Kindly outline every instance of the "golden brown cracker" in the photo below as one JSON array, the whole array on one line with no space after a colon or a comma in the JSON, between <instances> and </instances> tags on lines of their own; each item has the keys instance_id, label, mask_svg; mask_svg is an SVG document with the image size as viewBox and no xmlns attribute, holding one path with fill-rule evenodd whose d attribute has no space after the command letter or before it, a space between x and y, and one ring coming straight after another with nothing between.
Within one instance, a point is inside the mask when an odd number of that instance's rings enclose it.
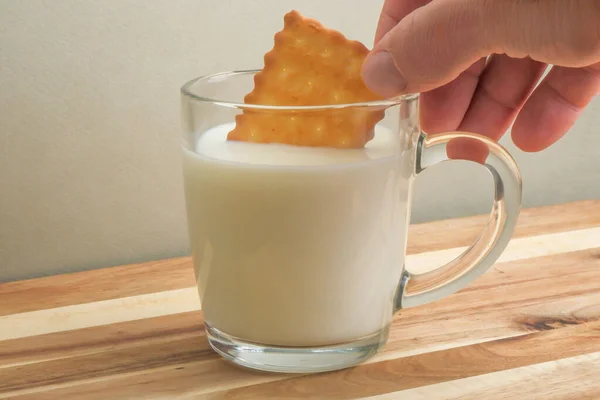
<instances>
[{"instance_id":1,"label":"golden brown cracker","mask_svg":"<svg viewBox=\"0 0 600 400\"><path fill-rule=\"evenodd\" d=\"M337 31L326 28L318 21L301 16L297 11L291 11L284 16L284 29L275 35L274 48L264 56L264 68L255 75L253 90L245 96L244 103L249 104L280 106L315 106L348 104L382 100L367 88L360 74L362 64L369 51L361 42L349 40ZM383 118L383 111L362 107L349 107L337 109L329 108L324 110L294 111L247 109L236 117L236 127L228 134L228 139L261 143L280 143L293 145L347 148L360 148L373 138L373 130L376 123Z\"/></svg>"}]
</instances>

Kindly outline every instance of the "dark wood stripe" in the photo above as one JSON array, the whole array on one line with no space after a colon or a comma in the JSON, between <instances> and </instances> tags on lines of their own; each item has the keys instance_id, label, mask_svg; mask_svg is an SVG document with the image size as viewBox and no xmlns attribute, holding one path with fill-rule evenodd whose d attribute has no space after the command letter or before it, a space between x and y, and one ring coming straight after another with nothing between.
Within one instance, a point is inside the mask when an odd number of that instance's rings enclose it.
<instances>
[{"instance_id":1,"label":"dark wood stripe","mask_svg":"<svg viewBox=\"0 0 600 400\"><path fill-rule=\"evenodd\" d=\"M216 354L210 349L205 335L198 334L194 337L170 340L157 344L147 344L114 350L38 363L0 369L2 376L0 383L0 394L4 392L16 392L33 387L50 387L75 382L85 382L86 380L118 376L122 374L140 373L168 367L218 359Z\"/></svg>"},{"instance_id":2,"label":"dark wood stripe","mask_svg":"<svg viewBox=\"0 0 600 400\"><path fill-rule=\"evenodd\" d=\"M132 296L194 286L195 280L191 262L188 257L179 258L80 272L78 273L59 275L36 279L0 284L0 316L84 303Z\"/></svg>"},{"instance_id":3,"label":"dark wood stripe","mask_svg":"<svg viewBox=\"0 0 600 400\"><path fill-rule=\"evenodd\" d=\"M241 387L271 381L275 379L272 374L248 371L234 366L219 358L180 365L170 365L162 367L158 370L104 379L92 379L82 384L66 385L55 389L49 388L40 391L34 390L9 393L10 399L29 400L64 400L149 399L170 399L183 397L192 399L201 398L203 394L233 387Z\"/></svg>"},{"instance_id":4,"label":"dark wood stripe","mask_svg":"<svg viewBox=\"0 0 600 400\"><path fill-rule=\"evenodd\" d=\"M190 338L205 336L203 315L201 311L196 311L99 326L16 339L0 341L0 368L10 365L24 364L76 357L103 352L114 351L127 348L161 344Z\"/></svg>"},{"instance_id":5,"label":"dark wood stripe","mask_svg":"<svg viewBox=\"0 0 600 400\"><path fill-rule=\"evenodd\" d=\"M600 369L600 353L594 353L546 363L461 379L392 393L395 399L426 400L436 399L453 400L510 400L514 399L551 400L595 400L600 399L600 381L597 376ZM369 399L384 399L380 395ZM383 395L388 400L393 398L387 394Z\"/></svg>"}]
</instances>

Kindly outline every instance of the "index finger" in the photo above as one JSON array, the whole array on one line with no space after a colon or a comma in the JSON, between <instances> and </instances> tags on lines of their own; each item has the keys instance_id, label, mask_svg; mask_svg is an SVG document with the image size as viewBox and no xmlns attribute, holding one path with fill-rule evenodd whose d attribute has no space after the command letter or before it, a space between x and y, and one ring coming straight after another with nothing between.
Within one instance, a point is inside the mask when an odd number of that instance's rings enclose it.
<instances>
[{"instance_id":1,"label":"index finger","mask_svg":"<svg viewBox=\"0 0 600 400\"><path fill-rule=\"evenodd\" d=\"M433 0L385 0L379 20L374 43L378 43L381 38L395 26L405 17L418 8L427 4Z\"/></svg>"}]
</instances>

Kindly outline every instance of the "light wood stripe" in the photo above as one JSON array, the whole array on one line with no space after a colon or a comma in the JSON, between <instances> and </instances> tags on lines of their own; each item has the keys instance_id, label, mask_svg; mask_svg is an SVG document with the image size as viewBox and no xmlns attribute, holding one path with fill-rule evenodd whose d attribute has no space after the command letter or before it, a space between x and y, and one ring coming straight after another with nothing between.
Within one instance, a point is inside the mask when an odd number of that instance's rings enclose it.
<instances>
[{"instance_id":1,"label":"light wood stripe","mask_svg":"<svg viewBox=\"0 0 600 400\"><path fill-rule=\"evenodd\" d=\"M0 316L0 341L10 339L41 335L56 332L67 331L95 326L111 324L118 322L130 321L192 311L200 309L200 302L196 288L186 288L142 295L55 308L18 314Z\"/></svg>"},{"instance_id":2,"label":"light wood stripe","mask_svg":"<svg viewBox=\"0 0 600 400\"><path fill-rule=\"evenodd\" d=\"M456 309L454 315L442 314L433 314L434 320L429 321L424 318L403 321L402 315L395 319L388 344L367 363L372 363L405 357L503 339L514 338L538 331L557 329L562 327L600 320L600 293L583 296L573 296L539 304L540 298L526 300L524 305L517 310L509 304L502 310L500 303L494 311L482 310L478 312ZM558 316L556 310L562 310ZM528 302L537 304L526 305ZM426 309L423 313L429 315Z\"/></svg>"},{"instance_id":3,"label":"light wood stripe","mask_svg":"<svg viewBox=\"0 0 600 400\"><path fill-rule=\"evenodd\" d=\"M578 230L600 226L600 200L590 200L563 204L532 208L527 208L522 210L514 233L513 238L519 238L538 235ZM409 229L407 254L413 254L422 253L470 245L481 232L482 228L487 220L488 215L463 218L451 219L411 225Z\"/></svg>"},{"instance_id":4,"label":"light wood stripe","mask_svg":"<svg viewBox=\"0 0 600 400\"><path fill-rule=\"evenodd\" d=\"M0 316L5 315L132 296L190 287L194 285L195 281L189 257L171 259L102 269L16 282L0 283ZM515 233L514 238L576 230L600 226L600 201L592 200L528 209L522 210ZM414 224L409 227L407 254L414 254L467 246L476 238L487 218L486 215L418 224ZM125 286L119 282L128 282Z\"/></svg>"},{"instance_id":5,"label":"light wood stripe","mask_svg":"<svg viewBox=\"0 0 600 400\"><path fill-rule=\"evenodd\" d=\"M513 239L498 260L499 263L576 251L600 247L600 227L586 229L568 232L564 232ZM451 260L459 255L466 250L466 247L461 247L418 254L408 255L406 258L406 264L408 269L414 272L425 272L436 268Z\"/></svg>"},{"instance_id":6,"label":"light wood stripe","mask_svg":"<svg viewBox=\"0 0 600 400\"><path fill-rule=\"evenodd\" d=\"M198 310L200 305L196 288L186 288L174 290L56 308L2 316L0 318L0 341L88 327ZM576 251L600 246L600 227L565 233L558 233L515 239L507 248L501 260L512 261L527 259L545 254L550 255ZM441 265L452 258L453 254L459 254L463 249L452 249L443 251L407 256L407 265L413 270L424 270Z\"/></svg>"}]
</instances>

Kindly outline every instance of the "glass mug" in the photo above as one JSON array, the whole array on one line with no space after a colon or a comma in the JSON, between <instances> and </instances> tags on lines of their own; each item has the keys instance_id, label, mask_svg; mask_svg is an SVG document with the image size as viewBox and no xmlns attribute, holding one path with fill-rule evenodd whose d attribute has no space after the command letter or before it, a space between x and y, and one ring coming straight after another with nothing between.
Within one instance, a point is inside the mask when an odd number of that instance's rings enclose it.
<instances>
[{"instance_id":1,"label":"glass mug","mask_svg":"<svg viewBox=\"0 0 600 400\"><path fill-rule=\"evenodd\" d=\"M509 242L521 207L521 179L516 163L501 146L481 136L457 132L428 136L419 129L418 95L361 104L285 107L242 104L244 95L252 90L255 71L225 72L192 80L182 87L183 169L189 236L197 282L209 343L218 354L239 365L265 371L306 373L340 369L360 363L376 353L386 341L393 314L403 308L418 306L445 297L463 288L491 267ZM484 165L494 179L494 200L490 218L478 239L457 259L432 271L420 274L410 273L404 267L406 240L414 178L427 167L448 160L446 145L453 140L467 140L487 150ZM316 115L349 118L358 113L382 112L383 118L376 126L374 138L362 149L341 149L225 141L237 115L244 111L277 117L285 124Z\"/></svg>"}]
</instances>

